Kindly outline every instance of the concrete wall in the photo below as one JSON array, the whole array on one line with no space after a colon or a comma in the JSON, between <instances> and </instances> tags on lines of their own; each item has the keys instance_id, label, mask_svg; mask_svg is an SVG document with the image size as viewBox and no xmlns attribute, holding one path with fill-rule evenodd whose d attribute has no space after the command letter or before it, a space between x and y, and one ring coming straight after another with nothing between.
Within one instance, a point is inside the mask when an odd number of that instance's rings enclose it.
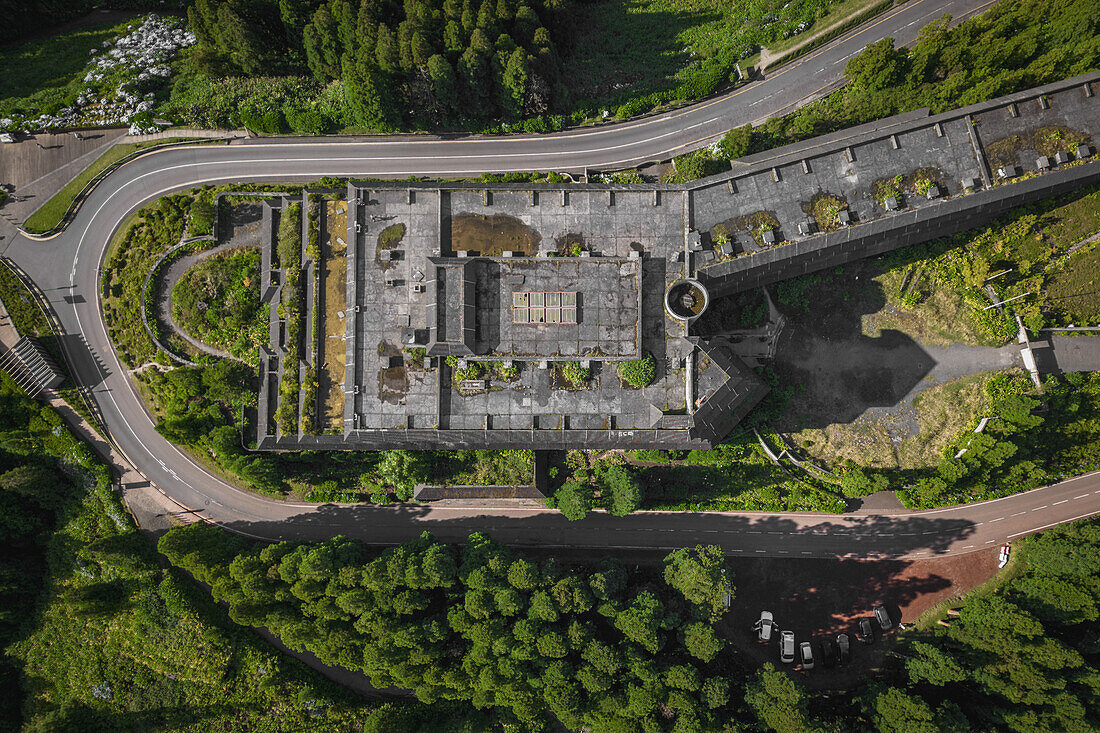
<instances>
[{"instance_id":1,"label":"concrete wall","mask_svg":"<svg viewBox=\"0 0 1100 733\"><path fill-rule=\"evenodd\" d=\"M699 271L699 276L713 296L727 295L827 268L986 225L1010 209L1042 199L1067 193L1085 186L1100 182L1100 160L1057 171L1023 181L951 199L936 205L899 213L892 216L715 265Z\"/></svg>"}]
</instances>

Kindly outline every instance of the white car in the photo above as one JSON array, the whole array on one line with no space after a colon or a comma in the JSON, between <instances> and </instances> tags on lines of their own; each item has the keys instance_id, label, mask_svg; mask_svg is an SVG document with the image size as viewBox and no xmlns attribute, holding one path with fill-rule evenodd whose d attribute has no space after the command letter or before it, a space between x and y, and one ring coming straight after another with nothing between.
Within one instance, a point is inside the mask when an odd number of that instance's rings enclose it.
<instances>
[{"instance_id":1,"label":"white car","mask_svg":"<svg viewBox=\"0 0 1100 733\"><path fill-rule=\"evenodd\" d=\"M812 670L814 667L814 663L812 647L811 643L808 640L801 643L800 647L802 666L802 670Z\"/></svg>"},{"instance_id":2,"label":"white car","mask_svg":"<svg viewBox=\"0 0 1100 733\"><path fill-rule=\"evenodd\" d=\"M772 636L775 625L772 612L768 611L762 611L759 619L754 625L754 629L758 635L758 641L763 642L769 642Z\"/></svg>"},{"instance_id":3,"label":"white car","mask_svg":"<svg viewBox=\"0 0 1100 733\"><path fill-rule=\"evenodd\" d=\"M793 662L795 658L795 636L793 631L781 631L780 652L780 658L782 663L789 664Z\"/></svg>"},{"instance_id":4,"label":"white car","mask_svg":"<svg viewBox=\"0 0 1100 733\"><path fill-rule=\"evenodd\" d=\"M1009 559L1010 553L1010 545L1005 545L1001 546L999 555L998 568L1004 568L1007 564Z\"/></svg>"}]
</instances>

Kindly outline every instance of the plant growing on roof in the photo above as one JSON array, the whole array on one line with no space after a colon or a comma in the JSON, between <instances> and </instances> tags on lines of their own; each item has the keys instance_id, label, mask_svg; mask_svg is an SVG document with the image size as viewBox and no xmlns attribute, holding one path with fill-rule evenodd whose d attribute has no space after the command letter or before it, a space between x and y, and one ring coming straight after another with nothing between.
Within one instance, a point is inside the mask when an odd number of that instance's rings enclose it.
<instances>
[{"instance_id":1,"label":"plant growing on roof","mask_svg":"<svg viewBox=\"0 0 1100 733\"><path fill-rule=\"evenodd\" d=\"M586 384L590 378L591 374L590 369L582 367L580 362L572 361L574 362L567 362L562 365L562 373L568 383L574 386L582 386Z\"/></svg>"},{"instance_id":2,"label":"plant growing on roof","mask_svg":"<svg viewBox=\"0 0 1100 733\"><path fill-rule=\"evenodd\" d=\"M656 363L654 357L647 353L642 357L635 360L620 362L617 367L617 372L620 378L636 388L641 388L649 385L654 380Z\"/></svg>"}]
</instances>

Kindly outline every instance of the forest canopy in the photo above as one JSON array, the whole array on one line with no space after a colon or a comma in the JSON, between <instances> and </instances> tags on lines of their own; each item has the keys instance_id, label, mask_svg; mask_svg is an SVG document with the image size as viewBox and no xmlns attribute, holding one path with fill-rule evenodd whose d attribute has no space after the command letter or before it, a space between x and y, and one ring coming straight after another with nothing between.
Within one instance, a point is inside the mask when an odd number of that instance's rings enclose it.
<instances>
[{"instance_id":1,"label":"forest canopy","mask_svg":"<svg viewBox=\"0 0 1100 733\"><path fill-rule=\"evenodd\" d=\"M561 20L565 0L361 0L251 0L197 0L188 10L189 24L200 44L191 57L199 72L211 77L238 74L250 76L309 72L319 84L341 79L353 125L374 129L394 129L402 123L402 117L437 124L446 119L534 116L546 113L561 90L559 58L552 31ZM242 111L242 122L260 131L278 131L289 121L295 129L322 125L321 112L311 108L285 110L275 105Z\"/></svg>"}]
</instances>

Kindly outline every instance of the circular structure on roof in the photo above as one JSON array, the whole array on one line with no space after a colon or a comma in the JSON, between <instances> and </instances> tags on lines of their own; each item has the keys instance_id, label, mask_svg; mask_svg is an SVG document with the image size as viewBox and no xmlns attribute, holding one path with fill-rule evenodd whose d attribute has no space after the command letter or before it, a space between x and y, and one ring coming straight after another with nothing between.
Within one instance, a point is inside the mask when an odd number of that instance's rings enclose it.
<instances>
[{"instance_id":1,"label":"circular structure on roof","mask_svg":"<svg viewBox=\"0 0 1100 733\"><path fill-rule=\"evenodd\" d=\"M665 309L670 316L678 320L687 322L698 318L705 310L709 303L709 294L704 286L697 280L687 278L675 281L666 291L665 298Z\"/></svg>"}]
</instances>

